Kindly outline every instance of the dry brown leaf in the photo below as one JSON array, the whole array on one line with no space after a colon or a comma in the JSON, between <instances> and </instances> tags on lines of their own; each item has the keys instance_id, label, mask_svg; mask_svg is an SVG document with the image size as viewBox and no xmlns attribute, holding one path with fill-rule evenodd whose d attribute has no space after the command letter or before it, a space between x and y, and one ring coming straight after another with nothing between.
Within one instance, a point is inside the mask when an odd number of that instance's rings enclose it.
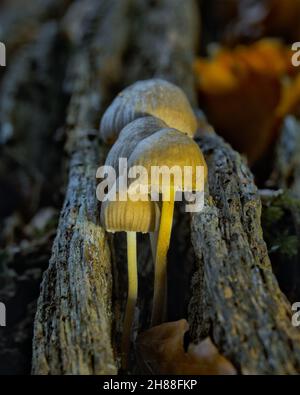
<instances>
[{"instance_id":1,"label":"dry brown leaf","mask_svg":"<svg viewBox=\"0 0 300 395\"><path fill-rule=\"evenodd\" d=\"M232 375L236 374L236 370L228 360L220 354L215 346L209 338L207 338L198 344L190 344L186 353L184 349L184 334L188 331L189 327L187 320L183 319L175 322L168 322L158 326L154 327L139 335L137 341L137 348L141 364L147 367L150 372L157 374L192 375Z\"/></svg>"}]
</instances>

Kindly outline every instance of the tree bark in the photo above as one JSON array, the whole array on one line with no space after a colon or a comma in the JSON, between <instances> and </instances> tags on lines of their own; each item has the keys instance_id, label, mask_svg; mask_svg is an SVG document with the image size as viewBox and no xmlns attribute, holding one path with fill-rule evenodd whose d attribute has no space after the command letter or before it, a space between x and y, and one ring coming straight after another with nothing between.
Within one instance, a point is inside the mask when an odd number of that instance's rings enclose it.
<instances>
[{"instance_id":1,"label":"tree bark","mask_svg":"<svg viewBox=\"0 0 300 395\"><path fill-rule=\"evenodd\" d=\"M196 96L192 67L196 51L199 20L194 0L128 1L107 1L96 7L92 26L94 33L78 51L72 62L70 87L71 99L67 117L68 134L67 147L70 168L67 192L49 267L43 279L35 323L33 373L38 374L84 373L91 374L117 373L117 363L113 351L115 336L111 338L112 322L112 272L110 251L115 258L117 274L114 278L117 299L124 298L124 292L118 291L116 284L125 283L126 275L120 268L125 263L122 244L110 250L104 231L99 225L99 212L95 194L96 187L95 176L96 167L105 157L105 147L97 145L95 128L101 115L116 89L139 80L156 76L175 82L186 92L192 103L196 108ZM300 371L300 337L291 324L291 308L282 293L272 272L260 224L261 204L251 173L238 154L215 134L203 129L197 139L206 156L209 169L209 190L203 212L191 215L191 232L189 231L190 217L177 208L169 257L169 306L176 306L168 318L182 318L186 307L184 299L191 293L188 313L192 337L197 340L210 332L220 351L226 355L242 373L295 373ZM140 272L143 276L140 291L140 321L147 322L149 316L151 288L150 254L146 254L149 244L147 240L139 244L140 258ZM115 315L117 328L121 328L121 314ZM194 273L191 291L188 281ZM181 278L185 278L184 289L180 285Z\"/></svg>"},{"instance_id":2,"label":"tree bark","mask_svg":"<svg viewBox=\"0 0 300 395\"><path fill-rule=\"evenodd\" d=\"M261 214L261 202L250 171L237 153L232 150L222 139L213 134L207 134L197 140L205 154L209 171L209 193L206 198L205 208L201 213L192 215L192 239L199 267L193 278L193 296L190 303L190 319L193 337L197 339L201 338L211 331L214 340L219 348L243 374L295 374L300 372L300 334L291 324L291 307L280 290L272 270L263 236L260 222Z\"/></svg>"},{"instance_id":3,"label":"tree bark","mask_svg":"<svg viewBox=\"0 0 300 395\"><path fill-rule=\"evenodd\" d=\"M27 2L26 7L18 0L12 0L1 10L0 19L0 24L1 28L0 35L0 41L5 43L8 57L10 59L14 52L22 47L26 44L31 42L39 36L39 32L45 22L51 19L53 20L62 16L71 2L71 0L39 0L32 2Z\"/></svg>"},{"instance_id":4,"label":"tree bark","mask_svg":"<svg viewBox=\"0 0 300 395\"><path fill-rule=\"evenodd\" d=\"M120 74L118 68L126 39L126 25L124 19L128 1L94 1L94 36L82 44L71 63L71 76L69 82L71 97L67 117L67 151L69 155L69 178L64 205L62 210L49 266L43 278L35 323L32 374L116 374L116 367L111 338L112 314L111 310L112 290L111 262L109 248L104 230L99 225L99 209L96 197L96 168L104 161L104 148L98 148L96 128L105 102L108 98L111 85L116 82ZM116 70L109 68L112 63Z\"/></svg>"}]
</instances>

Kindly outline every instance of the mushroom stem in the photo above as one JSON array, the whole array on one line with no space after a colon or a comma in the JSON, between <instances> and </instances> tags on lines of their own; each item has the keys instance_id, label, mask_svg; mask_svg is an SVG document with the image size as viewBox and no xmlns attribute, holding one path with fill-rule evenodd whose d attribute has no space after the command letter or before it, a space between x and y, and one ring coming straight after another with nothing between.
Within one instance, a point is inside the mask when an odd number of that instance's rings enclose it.
<instances>
[{"instance_id":1,"label":"mushroom stem","mask_svg":"<svg viewBox=\"0 0 300 395\"><path fill-rule=\"evenodd\" d=\"M128 271L128 292L123 331L121 347L122 363L122 368L127 370L128 362L128 357L130 349L131 331L134 318L134 314L137 297L138 287L137 258L136 232L127 232L127 249Z\"/></svg>"},{"instance_id":2,"label":"mushroom stem","mask_svg":"<svg viewBox=\"0 0 300 395\"><path fill-rule=\"evenodd\" d=\"M173 219L174 206L175 194L174 187L173 184L170 188L169 200L165 200L165 193L163 193L162 211L157 244L155 264L154 291L151 323L151 327L161 323L162 320L166 311L167 273L167 254L170 242Z\"/></svg>"}]
</instances>

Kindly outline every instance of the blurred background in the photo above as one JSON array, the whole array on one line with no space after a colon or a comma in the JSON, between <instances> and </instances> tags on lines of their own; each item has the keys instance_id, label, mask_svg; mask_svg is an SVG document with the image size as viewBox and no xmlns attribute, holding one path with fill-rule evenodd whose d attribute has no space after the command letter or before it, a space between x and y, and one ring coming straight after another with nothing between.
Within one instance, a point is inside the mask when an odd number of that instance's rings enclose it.
<instances>
[{"instance_id":1,"label":"blurred background","mask_svg":"<svg viewBox=\"0 0 300 395\"><path fill-rule=\"evenodd\" d=\"M89 0L1 0L0 5L0 41L6 45L7 67L0 67L0 301L7 305L7 327L0 327L0 374L30 374L32 333L36 302L43 271L47 268L60 210L62 206L67 175L64 150L65 134L65 116L69 98L66 78L68 58L73 49L74 41L79 40L83 30L87 34L92 25L88 18L82 22L85 26L72 25L81 7L89 7ZM300 68L292 65L292 44L300 41L300 0L198 0L197 4L202 23L198 33L200 46L194 63L194 76L197 87L199 105L210 123L220 135L245 157L254 174L257 186L262 190L263 209L262 216L264 233L273 267L281 287L291 302L300 300L300 82Z\"/></svg>"}]
</instances>

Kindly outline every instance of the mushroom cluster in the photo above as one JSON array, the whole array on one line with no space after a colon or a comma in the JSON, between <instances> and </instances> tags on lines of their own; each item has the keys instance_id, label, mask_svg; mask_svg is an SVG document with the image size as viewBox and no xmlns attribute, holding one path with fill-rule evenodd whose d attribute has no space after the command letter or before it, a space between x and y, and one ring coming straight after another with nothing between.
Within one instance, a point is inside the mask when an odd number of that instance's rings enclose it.
<instances>
[{"instance_id":1,"label":"mushroom cluster","mask_svg":"<svg viewBox=\"0 0 300 395\"><path fill-rule=\"evenodd\" d=\"M120 190L121 183L117 182L114 187L114 199L110 199L109 192L101 207L101 223L107 231L116 232L123 231L127 232L128 288L128 292L121 348L123 369L127 367L131 331L138 289L136 232L150 233L151 245L155 262L154 288L151 327L164 321L166 305L167 253L169 248L173 218L174 204L177 192L201 192L196 181L197 167L202 168L204 182L207 176L207 169L203 155L193 138L197 128L197 120L186 96L182 90L173 84L158 78L137 82L119 93L103 115L100 126L100 137L105 143L113 144L104 165L113 167L119 180L119 159L127 159L128 171L133 168L142 166L150 175L153 168L160 169L164 167L171 169L175 167L180 170L181 180L172 175L167 179L160 174L152 179L141 177L134 181L129 181L124 190ZM188 166L192 171L188 182L183 179L185 174L184 169ZM158 191L159 201L152 200L152 190Z\"/></svg>"}]
</instances>

